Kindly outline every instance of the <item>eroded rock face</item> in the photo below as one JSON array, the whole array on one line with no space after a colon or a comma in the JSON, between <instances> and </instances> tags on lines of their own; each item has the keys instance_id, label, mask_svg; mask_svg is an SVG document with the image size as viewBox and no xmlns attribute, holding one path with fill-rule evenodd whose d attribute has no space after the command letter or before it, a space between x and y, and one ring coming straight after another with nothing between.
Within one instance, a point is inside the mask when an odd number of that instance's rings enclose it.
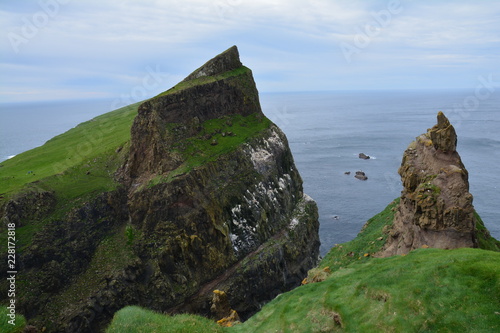
<instances>
[{"instance_id":1,"label":"eroded rock face","mask_svg":"<svg viewBox=\"0 0 500 333\"><path fill-rule=\"evenodd\" d=\"M435 149L444 152L452 152L456 151L457 141L457 136L453 126L451 125L449 121L443 113L439 111L437 118L437 124L432 128L428 132L429 135Z\"/></svg>"},{"instance_id":2,"label":"eroded rock face","mask_svg":"<svg viewBox=\"0 0 500 333\"><path fill-rule=\"evenodd\" d=\"M199 313L210 316L210 302L214 288L228 292L230 305L244 318L256 311L262 303L282 292L300 284L301 279L316 262L319 254L318 219L316 203L302 193L302 180L296 168L284 133L266 119L261 110L256 87L250 70L241 65L236 47L232 48L206 63L183 81L202 79L208 81L180 91L160 96L142 104L132 129L131 153L124 178L130 180L129 208L131 225L144 235L141 256L150 271L150 277L146 282L150 297L141 301L149 307L162 311ZM182 152L189 140L215 141L213 136L222 131L215 128L213 133L203 133L203 123L213 120L223 120L230 130L217 137L218 144L213 147L225 145L227 141L242 135L252 127L269 123L264 130L232 151L155 186L146 186L148 177L166 177L189 164L190 157ZM233 125L231 119L235 115L257 119L253 125Z\"/></svg>"},{"instance_id":3,"label":"eroded rock face","mask_svg":"<svg viewBox=\"0 0 500 333\"><path fill-rule=\"evenodd\" d=\"M446 249L464 247L476 247L474 208L472 204L473 198L469 192L468 173L464 166L456 149L457 137L453 127L443 113L439 111L438 118L438 123L426 133L419 136L405 151L399 172L404 188L401 195L401 201L394 219L394 224L382 255L387 256L407 253L412 250L424 246Z\"/></svg>"},{"instance_id":4,"label":"eroded rock face","mask_svg":"<svg viewBox=\"0 0 500 333\"><path fill-rule=\"evenodd\" d=\"M4 226L10 223L14 223L18 227L23 227L23 221L27 219L37 220L48 214L53 210L56 203L56 199L54 193L41 190L35 189L26 193L19 195L8 202L3 209L4 211L0 213L2 217L1 221Z\"/></svg>"}]
</instances>

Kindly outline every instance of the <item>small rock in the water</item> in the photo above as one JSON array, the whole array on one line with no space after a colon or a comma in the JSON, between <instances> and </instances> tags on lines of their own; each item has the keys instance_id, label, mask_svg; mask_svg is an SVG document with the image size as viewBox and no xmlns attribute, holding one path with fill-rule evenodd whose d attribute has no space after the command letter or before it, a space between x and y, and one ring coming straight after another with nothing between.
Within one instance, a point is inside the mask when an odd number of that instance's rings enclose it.
<instances>
[{"instance_id":1,"label":"small rock in the water","mask_svg":"<svg viewBox=\"0 0 500 333\"><path fill-rule=\"evenodd\" d=\"M361 180L367 180L368 178L365 174L365 173L361 171L357 171L354 177Z\"/></svg>"},{"instance_id":2,"label":"small rock in the water","mask_svg":"<svg viewBox=\"0 0 500 333\"><path fill-rule=\"evenodd\" d=\"M349 175L352 173L349 171L344 172L345 175Z\"/></svg>"},{"instance_id":3,"label":"small rock in the water","mask_svg":"<svg viewBox=\"0 0 500 333\"><path fill-rule=\"evenodd\" d=\"M370 156L367 155L363 153L360 153L359 156L360 159L366 159L364 160L369 159L370 159Z\"/></svg>"}]
</instances>

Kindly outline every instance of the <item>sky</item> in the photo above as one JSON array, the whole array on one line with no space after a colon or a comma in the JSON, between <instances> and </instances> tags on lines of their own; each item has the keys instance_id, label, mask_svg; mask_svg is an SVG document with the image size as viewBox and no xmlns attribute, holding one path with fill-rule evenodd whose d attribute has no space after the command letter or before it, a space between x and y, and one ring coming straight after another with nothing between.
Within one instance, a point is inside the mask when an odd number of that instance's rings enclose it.
<instances>
[{"instance_id":1,"label":"sky","mask_svg":"<svg viewBox=\"0 0 500 333\"><path fill-rule=\"evenodd\" d=\"M119 98L133 102L148 98L170 88L208 60L233 45L237 44L243 64L252 69L259 91L265 92L392 89L474 89L482 77L500 88L500 0L469 1L359 0L188 0L181 1L159 0L0 0L0 103L100 98Z\"/></svg>"}]
</instances>

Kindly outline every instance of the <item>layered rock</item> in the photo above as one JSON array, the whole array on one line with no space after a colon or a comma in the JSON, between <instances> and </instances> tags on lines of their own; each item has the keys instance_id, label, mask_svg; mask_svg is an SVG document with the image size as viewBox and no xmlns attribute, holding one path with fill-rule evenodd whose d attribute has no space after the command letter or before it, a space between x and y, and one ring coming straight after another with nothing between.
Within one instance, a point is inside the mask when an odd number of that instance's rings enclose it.
<instances>
[{"instance_id":1,"label":"layered rock","mask_svg":"<svg viewBox=\"0 0 500 333\"><path fill-rule=\"evenodd\" d=\"M443 113L439 112L437 117L438 123L411 143L405 152L399 172L404 187L401 195L401 199L388 240L382 255L387 256L407 253L412 250L423 246L446 249L464 247L477 247L473 201L473 197L469 192L468 174L456 149L457 139L455 130Z\"/></svg>"},{"instance_id":2,"label":"layered rock","mask_svg":"<svg viewBox=\"0 0 500 333\"><path fill-rule=\"evenodd\" d=\"M185 161L176 147L187 139L198 136L202 129L201 124L208 120L218 119L235 115L247 116L252 115L263 118L256 87L251 70L241 65L237 48L234 46L201 67L176 86L162 94L140 105L137 116L131 130L132 137L130 157L125 176L143 179L152 174L164 174L177 168Z\"/></svg>"},{"instance_id":3,"label":"layered rock","mask_svg":"<svg viewBox=\"0 0 500 333\"><path fill-rule=\"evenodd\" d=\"M259 309L261 305L278 294L299 285L309 269L316 265L319 255L318 214L315 202L303 193L302 180L296 168L284 133L262 114L252 72L241 63L235 46L208 62L171 89L143 103L132 126L129 152L120 149L120 155L127 156L114 176L119 183L116 190L74 200L66 212L62 202L55 202L62 194L49 192L25 194L3 208L5 221L37 218L32 223L44 223L43 229L35 233L20 255L21 271L19 278L23 283L18 309L28 318L29 322L49 332L98 332L103 330L116 311L127 305L139 305L162 312L192 312L210 316L213 290L217 289L227 293L229 305L244 319ZM34 200L46 208L28 210L17 208L19 202L30 202Z\"/></svg>"},{"instance_id":4,"label":"layered rock","mask_svg":"<svg viewBox=\"0 0 500 333\"><path fill-rule=\"evenodd\" d=\"M263 115L251 71L240 63L237 48L233 47L207 63L190 75L176 87L141 105L133 125L130 158L126 165L123 178L130 183L129 203L130 221L133 227L147 237L140 257L151 267L152 294L161 296L152 307L177 312L195 312L210 315L210 303L213 289L220 289L229 293L231 306L244 318L257 310L261 303L296 285L317 260L319 247L317 209L315 203L302 192L302 181L294 163L285 135ZM240 140L243 136L249 136L239 145L229 143ZM160 179L159 184L151 186L151 179ZM171 295L173 288L182 291ZM190 282L176 286L178 281ZM192 151L195 146L201 147L199 151Z\"/></svg>"}]
</instances>

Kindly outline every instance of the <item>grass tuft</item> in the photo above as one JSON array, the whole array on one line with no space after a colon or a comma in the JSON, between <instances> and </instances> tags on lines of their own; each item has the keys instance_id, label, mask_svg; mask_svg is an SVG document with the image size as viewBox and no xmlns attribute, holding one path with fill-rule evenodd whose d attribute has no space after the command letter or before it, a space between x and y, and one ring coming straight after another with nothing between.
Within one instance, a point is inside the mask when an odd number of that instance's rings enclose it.
<instances>
[{"instance_id":1,"label":"grass tuft","mask_svg":"<svg viewBox=\"0 0 500 333\"><path fill-rule=\"evenodd\" d=\"M168 316L134 306L124 308L116 313L110 326L106 329L106 333L157 333L161 332L192 333L224 332L224 329L215 322L203 317L191 315L184 315Z\"/></svg>"}]
</instances>

